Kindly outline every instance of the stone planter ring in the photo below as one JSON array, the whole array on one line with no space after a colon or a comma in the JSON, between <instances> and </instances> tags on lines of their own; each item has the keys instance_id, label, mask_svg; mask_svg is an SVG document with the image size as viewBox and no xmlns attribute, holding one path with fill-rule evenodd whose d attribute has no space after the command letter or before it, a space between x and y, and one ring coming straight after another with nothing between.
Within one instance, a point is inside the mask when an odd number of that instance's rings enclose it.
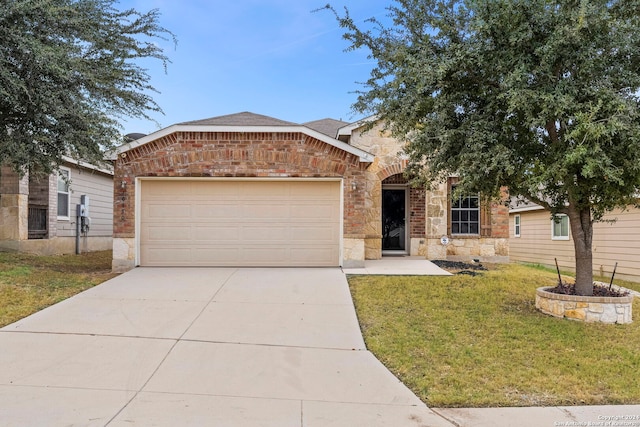
<instances>
[{"instance_id":1,"label":"stone planter ring","mask_svg":"<svg viewBox=\"0 0 640 427\"><path fill-rule=\"evenodd\" d=\"M588 296L568 295L555 293L547 291L552 287L541 287L536 290L536 297L535 304L536 308L546 314L561 318L587 322L597 322L609 324L625 324L632 323L632 304L634 296L633 294L621 297L602 297Z\"/></svg>"}]
</instances>

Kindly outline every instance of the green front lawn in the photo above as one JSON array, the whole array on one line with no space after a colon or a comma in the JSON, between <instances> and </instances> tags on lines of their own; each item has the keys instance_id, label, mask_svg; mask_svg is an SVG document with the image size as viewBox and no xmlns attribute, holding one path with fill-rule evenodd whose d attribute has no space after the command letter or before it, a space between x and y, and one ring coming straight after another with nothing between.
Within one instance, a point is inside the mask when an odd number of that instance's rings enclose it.
<instances>
[{"instance_id":1,"label":"green front lawn","mask_svg":"<svg viewBox=\"0 0 640 427\"><path fill-rule=\"evenodd\" d=\"M558 278L554 272L529 266L513 264L496 266L476 277L461 275L449 277L417 276L353 276L348 279L367 347L430 407L476 407L554 405L640 404L640 383L637 379L640 361L640 300L634 303L634 323L630 325L588 324L550 317L537 311L534 306L535 288L542 286L553 286Z\"/></svg>"},{"instance_id":2,"label":"green front lawn","mask_svg":"<svg viewBox=\"0 0 640 427\"><path fill-rule=\"evenodd\" d=\"M79 255L51 256L39 256L27 254L0 252L0 328L105 281L115 276L111 271L112 254L110 250Z\"/></svg>"}]
</instances>

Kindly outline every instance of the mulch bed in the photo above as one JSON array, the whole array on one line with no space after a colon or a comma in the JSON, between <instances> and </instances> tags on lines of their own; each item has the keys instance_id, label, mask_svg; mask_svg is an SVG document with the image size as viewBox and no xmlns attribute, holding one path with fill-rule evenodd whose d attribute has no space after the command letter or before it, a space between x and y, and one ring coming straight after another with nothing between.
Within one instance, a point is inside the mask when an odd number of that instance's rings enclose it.
<instances>
[{"instance_id":1,"label":"mulch bed","mask_svg":"<svg viewBox=\"0 0 640 427\"><path fill-rule=\"evenodd\" d=\"M629 295L629 291L621 291L598 284L594 284L593 296L600 297L621 297ZM546 290L549 292L560 294L571 295L577 295L575 289L575 284L571 283L561 282L556 287Z\"/></svg>"},{"instance_id":2,"label":"mulch bed","mask_svg":"<svg viewBox=\"0 0 640 427\"><path fill-rule=\"evenodd\" d=\"M432 262L439 267L453 273L457 274L475 276L481 274L483 274L478 271L487 271L488 269L479 263L469 263L456 261L440 260L434 260L430 262Z\"/></svg>"}]
</instances>

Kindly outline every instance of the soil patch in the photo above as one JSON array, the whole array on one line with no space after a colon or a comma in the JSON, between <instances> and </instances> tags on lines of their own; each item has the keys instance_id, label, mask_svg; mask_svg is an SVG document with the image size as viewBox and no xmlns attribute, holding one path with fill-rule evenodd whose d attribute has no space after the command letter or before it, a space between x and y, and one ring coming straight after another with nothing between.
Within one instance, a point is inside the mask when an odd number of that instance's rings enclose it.
<instances>
[{"instance_id":1,"label":"soil patch","mask_svg":"<svg viewBox=\"0 0 640 427\"><path fill-rule=\"evenodd\" d=\"M457 261L439 260L434 260L430 262L432 262L439 267L448 271L455 274L468 275L473 276L482 275L481 271L487 271L488 269L479 263L469 263Z\"/></svg>"},{"instance_id":2,"label":"soil patch","mask_svg":"<svg viewBox=\"0 0 640 427\"><path fill-rule=\"evenodd\" d=\"M593 296L598 297L623 297L629 295L629 291L620 291L616 289L609 289L609 287L598 284L594 284ZM545 289L549 292L560 294L571 295L577 295L575 289L575 283L570 283L562 282L553 288Z\"/></svg>"}]
</instances>

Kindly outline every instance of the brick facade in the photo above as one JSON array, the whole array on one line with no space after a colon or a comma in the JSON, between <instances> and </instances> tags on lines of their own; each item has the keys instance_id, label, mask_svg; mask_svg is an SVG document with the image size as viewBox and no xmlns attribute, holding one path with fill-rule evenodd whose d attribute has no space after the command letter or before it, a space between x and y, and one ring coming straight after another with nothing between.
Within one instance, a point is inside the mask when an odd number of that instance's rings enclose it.
<instances>
[{"instance_id":1,"label":"brick facade","mask_svg":"<svg viewBox=\"0 0 640 427\"><path fill-rule=\"evenodd\" d=\"M509 239L509 208L507 202L509 198L507 187L503 187L501 190L502 203L492 203L491 208L491 237Z\"/></svg>"},{"instance_id":2,"label":"brick facade","mask_svg":"<svg viewBox=\"0 0 640 427\"><path fill-rule=\"evenodd\" d=\"M279 177L300 178L339 177L344 179L344 236L362 234L363 222L361 213L364 209L364 171L366 164L361 163L357 156L302 133L274 133L252 132L235 133L223 132L176 132L128 151L119 156L115 163L114 190L114 238L130 238L135 236L135 177L220 177L237 178L241 177L270 178Z\"/></svg>"}]
</instances>

